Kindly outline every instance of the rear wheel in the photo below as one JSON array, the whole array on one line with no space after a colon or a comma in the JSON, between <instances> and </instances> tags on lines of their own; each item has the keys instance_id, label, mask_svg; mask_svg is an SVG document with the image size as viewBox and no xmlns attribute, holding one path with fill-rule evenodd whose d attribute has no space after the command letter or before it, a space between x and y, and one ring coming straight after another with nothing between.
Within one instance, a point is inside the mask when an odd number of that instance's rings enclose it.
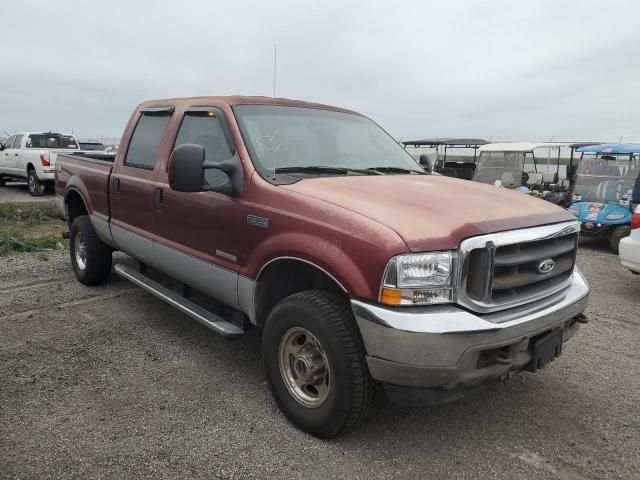
<instances>
[{"instance_id":1,"label":"rear wheel","mask_svg":"<svg viewBox=\"0 0 640 480\"><path fill-rule=\"evenodd\" d=\"M619 245L622 239L630 235L631 230L629 226L619 226L614 229L611 233L609 239L609 243L611 251L616 254L619 254Z\"/></svg>"},{"instance_id":2,"label":"rear wheel","mask_svg":"<svg viewBox=\"0 0 640 480\"><path fill-rule=\"evenodd\" d=\"M6 181L5 179L0 177L0 187L4 187L6 185Z\"/></svg>"},{"instance_id":3,"label":"rear wheel","mask_svg":"<svg viewBox=\"0 0 640 480\"><path fill-rule=\"evenodd\" d=\"M112 251L110 247L102 242L98 237L87 215L83 215L75 218L71 226L70 233L70 254L73 269L77 279L82 283L86 285L95 285L106 282L109 278L112 262Z\"/></svg>"},{"instance_id":4,"label":"rear wheel","mask_svg":"<svg viewBox=\"0 0 640 480\"><path fill-rule=\"evenodd\" d=\"M31 196L40 196L44 194L44 185L40 181L37 176L36 170L30 170L28 173L28 190Z\"/></svg>"},{"instance_id":5,"label":"rear wheel","mask_svg":"<svg viewBox=\"0 0 640 480\"><path fill-rule=\"evenodd\" d=\"M330 438L355 425L366 417L374 398L374 382L369 373L365 357L365 349L352 313L346 300L332 293L321 291L309 291L289 296L276 305L267 320L263 334L262 347L267 379L277 404L288 419L298 427L318 437Z\"/></svg>"}]
</instances>

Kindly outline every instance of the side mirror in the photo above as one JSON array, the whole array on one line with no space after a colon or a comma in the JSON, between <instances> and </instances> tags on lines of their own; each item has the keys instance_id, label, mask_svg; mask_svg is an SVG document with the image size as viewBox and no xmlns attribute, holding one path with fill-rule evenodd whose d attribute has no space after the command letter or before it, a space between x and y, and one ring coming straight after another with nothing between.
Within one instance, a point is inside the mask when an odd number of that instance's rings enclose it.
<instances>
[{"instance_id":1,"label":"side mirror","mask_svg":"<svg viewBox=\"0 0 640 480\"><path fill-rule=\"evenodd\" d=\"M419 162L422 167L429 173L433 173L434 168L434 164L432 159L429 155L425 154L421 154L419 158Z\"/></svg>"},{"instance_id":2,"label":"side mirror","mask_svg":"<svg viewBox=\"0 0 640 480\"><path fill-rule=\"evenodd\" d=\"M176 191L185 192L213 191L234 197L241 196L243 189L243 172L241 166L236 158L217 163L205 161L205 150L201 145L193 144L184 144L176 147L169 160L168 173L170 188ZM224 172L229 178L229 182L217 187L205 186L204 172L208 169L215 169Z\"/></svg>"}]
</instances>

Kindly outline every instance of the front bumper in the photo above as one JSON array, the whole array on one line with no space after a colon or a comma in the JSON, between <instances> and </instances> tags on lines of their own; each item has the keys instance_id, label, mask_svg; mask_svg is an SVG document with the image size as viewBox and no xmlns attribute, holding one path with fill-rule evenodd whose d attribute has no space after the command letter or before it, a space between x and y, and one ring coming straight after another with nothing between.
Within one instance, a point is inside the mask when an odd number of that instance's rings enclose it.
<instances>
[{"instance_id":1,"label":"front bumper","mask_svg":"<svg viewBox=\"0 0 640 480\"><path fill-rule=\"evenodd\" d=\"M534 303L489 314L476 314L455 305L402 308L391 308L352 300L351 304L367 351L367 361L372 377L381 382L395 386L457 391L475 386L525 368L531 360L531 345L536 337L556 329L563 329L563 340L569 339L584 320L582 314L587 305L589 289L585 280L576 267L570 286L564 290ZM499 362L491 361L499 356Z\"/></svg>"},{"instance_id":2,"label":"front bumper","mask_svg":"<svg viewBox=\"0 0 640 480\"><path fill-rule=\"evenodd\" d=\"M623 266L635 273L640 273L640 235L636 235L633 231L631 236L623 238L620 243L619 250L619 255Z\"/></svg>"}]
</instances>

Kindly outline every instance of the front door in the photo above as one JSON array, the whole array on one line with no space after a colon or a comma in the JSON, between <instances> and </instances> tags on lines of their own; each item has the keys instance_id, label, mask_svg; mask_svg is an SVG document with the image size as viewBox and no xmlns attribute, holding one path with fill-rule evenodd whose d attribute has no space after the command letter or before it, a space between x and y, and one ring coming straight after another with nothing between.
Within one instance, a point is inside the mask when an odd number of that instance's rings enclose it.
<instances>
[{"instance_id":1,"label":"front door","mask_svg":"<svg viewBox=\"0 0 640 480\"><path fill-rule=\"evenodd\" d=\"M15 175L13 164L13 155L12 146L16 136L11 136L4 142L5 148L0 154L0 172L4 174L11 175Z\"/></svg>"},{"instance_id":2,"label":"front door","mask_svg":"<svg viewBox=\"0 0 640 480\"><path fill-rule=\"evenodd\" d=\"M154 181L161 143L173 111L173 107L155 108L141 111L123 159L117 164L112 175L110 189L111 229L114 240L118 248L145 263L154 264L153 236L154 206Z\"/></svg>"},{"instance_id":3,"label":"front door","mask_svg":"<svg viewBox=\"0 0 640 480\"><path fill-rule=\"evenodd\" d=\"M184 193L171 190L168 184L167 168L158 173L156 198L161 198L154 209L156 241L155 248L157 261L165 272L191 286L229 305L236 307L238 303L237 288L240 236L242 227L243 209L242 200L215 192ZM206 161L221 162L234 156L235 152L223 112L216 107L187 107L183 112L174 147L187 143L203 145L205 152ZM205 184L216 186L228 181L227 175L218 170L207 170L205 174Z\"/></svg>"}]
</instances>

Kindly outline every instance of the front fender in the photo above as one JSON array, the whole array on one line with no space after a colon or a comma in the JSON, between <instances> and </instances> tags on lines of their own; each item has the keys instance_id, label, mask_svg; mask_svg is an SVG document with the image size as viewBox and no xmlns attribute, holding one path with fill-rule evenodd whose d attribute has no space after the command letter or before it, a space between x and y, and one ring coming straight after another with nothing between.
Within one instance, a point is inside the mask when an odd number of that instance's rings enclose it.
<instances>
[{"instance_id":1,"label":"front fender","mask_svg":"<svg viewBox=\"0 0 640 480\"><path fill-rule=\"evenodd\" d=\"M372 294L370 286L366 276L361 270L356 262L345 250L339 239L331 240L300 232L284 232L269 237L260 243L257 249L252 252L248 259L248 263L251 267L247 272L247 276L256 280L269 264L279 259L295 259L303 261L319 268L330 276L351 296L368 296Z\"/></svg>"}]
</instances>

